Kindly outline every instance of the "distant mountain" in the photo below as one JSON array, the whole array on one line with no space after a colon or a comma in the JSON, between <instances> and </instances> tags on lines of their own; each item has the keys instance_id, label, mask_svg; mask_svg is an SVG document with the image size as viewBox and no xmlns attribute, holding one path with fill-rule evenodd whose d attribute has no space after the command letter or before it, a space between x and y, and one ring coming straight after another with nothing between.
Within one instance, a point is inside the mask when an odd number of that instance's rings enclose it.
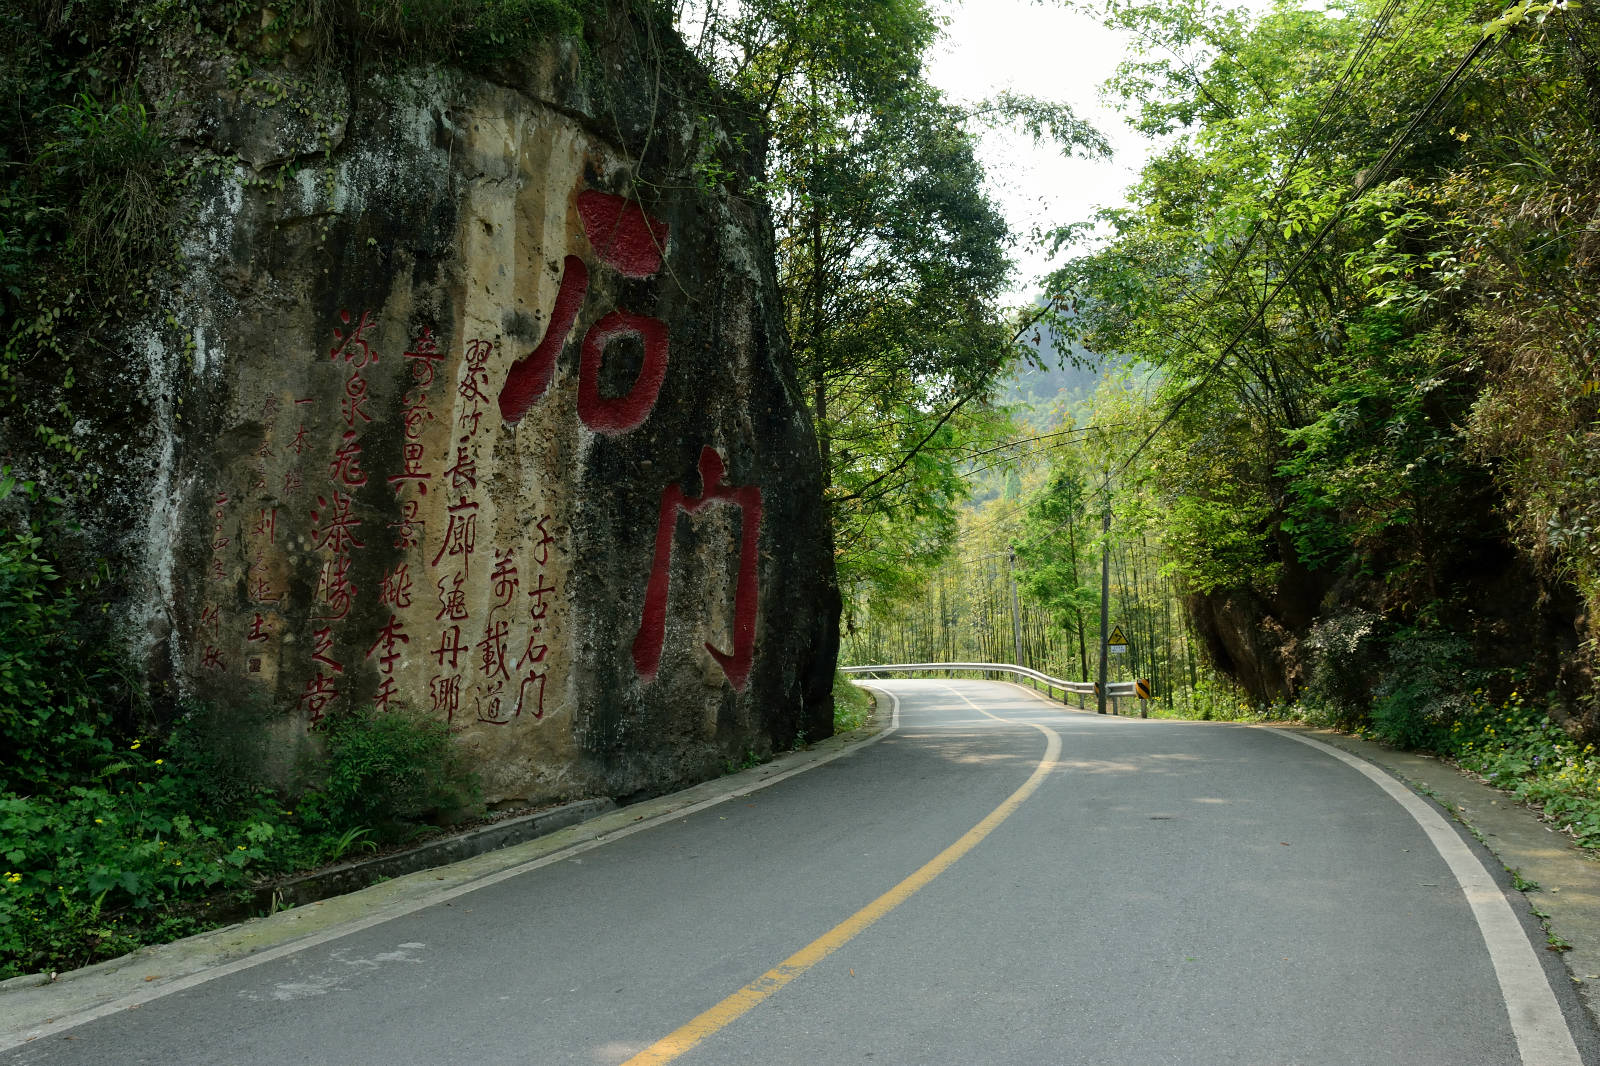
<instances>
[{"instance_id":1,"label":"distant mountain","mask_svg":"<svg viewBox=\"0 0 1600 1066\"><path fill-rule=\"evenodd\" d=\"M1095 355L1076 343L1062 344L1060 336L1047 326L1041 325L1023 337L1023 343L1035 352L1037 366L1023 363L1002 384L1001 401L1008 404L1022 404L1041 412L1053 405L1078 406L1091 397L1106 367L1114 368L1121 365L1120 358Z\"/></svg>"}]
</instances>

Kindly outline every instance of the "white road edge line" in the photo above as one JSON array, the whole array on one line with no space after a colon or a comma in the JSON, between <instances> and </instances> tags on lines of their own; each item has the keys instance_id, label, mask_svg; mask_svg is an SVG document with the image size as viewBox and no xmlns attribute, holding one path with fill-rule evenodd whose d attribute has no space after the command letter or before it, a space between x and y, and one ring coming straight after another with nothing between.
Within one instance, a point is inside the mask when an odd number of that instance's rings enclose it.
<instances>
[{"instance_id":1,"label":"white road edge line","mask_svg":"<svg viewBox=\"0 0 1600 1066\"><path fill-rule=\"evenodd\" d=\"M1581 1066L1581 1059L1564 1015L1529 940L1505 896L1477 855L1467 846L1437 810L1383 770L1332 745L1287 730L1271 730L1275 734L1309 745L1351 766L1376 783L1415 819L1451 870L1466 897L1488 951L1502 991L1523 1066Z\"/></svg>"},{"instance_id":2,"label":"white road edge line","mask_svg":"<svg viewBox=\"0 0 1600 1066\"><path fill-rule=\"evenodd\" d=\"M28 1043L290 955L336 940L572 857L671 820L680 819L728 801L749 795L843 756L863 750L897 731L900 724L900 700L886 689L874 689L890 697L892 709L890 724L877 734L802 765L683 808L671 810L539 858L486 875L470 882L432 892L419 898L387 905L360 919L303 938L148 988L11 1036L0 1035L0 1051L10 1050Z\"/></svg>"}]
</instances>

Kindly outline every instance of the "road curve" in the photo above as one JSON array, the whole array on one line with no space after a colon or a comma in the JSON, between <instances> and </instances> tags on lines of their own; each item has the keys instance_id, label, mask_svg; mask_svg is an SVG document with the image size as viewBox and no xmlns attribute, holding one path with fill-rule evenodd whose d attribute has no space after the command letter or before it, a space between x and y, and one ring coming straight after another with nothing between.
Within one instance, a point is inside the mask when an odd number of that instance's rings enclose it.
<instances>
[{"instance_id":1,"label":"road curve","mask_svg":"<svg viewBox=\"0 0 1600 1066\"><path fill-rule=\"evenodd\" d=\"M1558 1066L1595 1059L1595 1037L1522 901L1491 876L1462 888L1462 855L1440 853L1439 827L1480 870L1487 854L1450 822L1427 826L1363 769L1266 728L1099 717L1054 707L1016 687L988 682L920 680L882 684L899 700L899 728L881 742L776 784L387 921L213 979L0 1054L3 1064L326 1064L787 1063L1405 1064Z\"/></svg>"}]
</instances>

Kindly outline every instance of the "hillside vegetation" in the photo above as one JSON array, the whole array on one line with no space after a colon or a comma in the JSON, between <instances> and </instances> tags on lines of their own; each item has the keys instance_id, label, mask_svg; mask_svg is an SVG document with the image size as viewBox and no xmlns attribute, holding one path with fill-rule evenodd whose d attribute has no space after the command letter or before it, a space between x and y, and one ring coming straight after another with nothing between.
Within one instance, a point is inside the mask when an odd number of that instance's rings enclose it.
<instances>
[{"instance_id":1,"label":"hillside vegetation","mask_svg":"<svg viewBox=\"0 0 1600 1066\"><path fill-rule=\"evenodd\" d=\"M1219 713L1270 706L1378 731L1403 744L1435 746L1487 700L1504 702L1513 691L1583 741L1600 732L1595 669L1600 601L1600 373L1596 359L1600 22L1579 5L1351 2L1280 6L1262 17L1204 2L1116 3L1092 8L1138 43L1108 88L1131 124L1160 144L1124 204L1056 234L1068 254L1046 283L1056 333L1135 369L1103 379L1090 414L1031 426L1055 437L1013 451L1009 484L967 521L957 576L926 617L987 619L958 626L959 633L995 632L989 651L1010 652L1004 570L1014 549L1024 620L1023 657L1072 675L1094 668L1102 514L1111 509L1113 616L1133 633L1127 672L1157 677L1166 698ZM852 650L882 646L883 629ZM955 598L951 588L994 588Z\"/></svg>"}]
</instances>

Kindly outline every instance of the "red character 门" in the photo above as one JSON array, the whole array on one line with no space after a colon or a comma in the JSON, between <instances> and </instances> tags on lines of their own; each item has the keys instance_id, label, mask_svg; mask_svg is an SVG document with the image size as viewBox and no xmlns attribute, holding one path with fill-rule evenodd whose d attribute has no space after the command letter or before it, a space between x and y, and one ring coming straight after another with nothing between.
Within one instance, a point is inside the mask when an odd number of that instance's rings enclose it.
<instances>
[{"instance_id":1,"label":"red character \u95e8","mask_svg":"<svg viewBox=\"0 0 1600 1066\"><path fill-rule=\"evenodd\" d=\"M669 485L662 494L652 569L647 586L642 619L631 650L637 674L647 682L653 681L659 667L664 637L674 533L678 511L692 513L716 504L737 506L741 512L741 547L735 594L732 650L725 653L707 642L704 647L720 665L735 691L743 692L752 664L756 629L758 585L757 556L763 497L758 486L730 486L724 483L725 469L721 456L708 445L700 454L701 496L689 497L679 485Z\"/></svg>"}]
</instances>

